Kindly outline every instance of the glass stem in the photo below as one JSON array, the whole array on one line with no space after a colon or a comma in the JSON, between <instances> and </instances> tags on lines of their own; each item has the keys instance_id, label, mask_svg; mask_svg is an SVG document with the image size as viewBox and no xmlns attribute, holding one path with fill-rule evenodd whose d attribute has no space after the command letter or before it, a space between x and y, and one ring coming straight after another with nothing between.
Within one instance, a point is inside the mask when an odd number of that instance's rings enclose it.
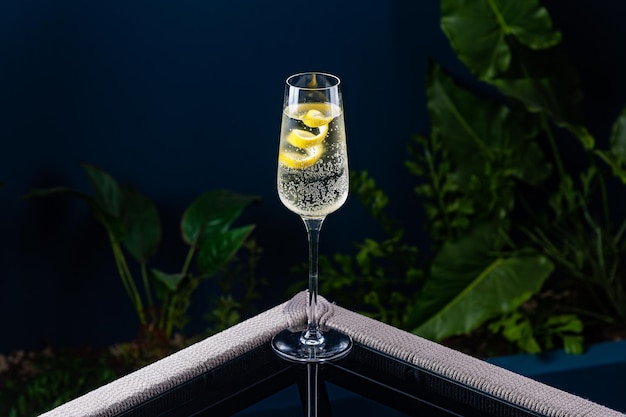
<instances>
[{"instance_id":1,"label":"glass stem","mask_svg":"<svg viewBox=\"0 0 626 417\"><path fill-rule=\"evenodd\" d=\"M308 235L309 255L309 283L307 313L307 328L303 333L301 337L301 342L306 345L311 346L318 346L324 343L324 338L320 331L317 314L318 278L318 258L319 236L324 218L303 218Z\"/></svg>"}]
</instances>

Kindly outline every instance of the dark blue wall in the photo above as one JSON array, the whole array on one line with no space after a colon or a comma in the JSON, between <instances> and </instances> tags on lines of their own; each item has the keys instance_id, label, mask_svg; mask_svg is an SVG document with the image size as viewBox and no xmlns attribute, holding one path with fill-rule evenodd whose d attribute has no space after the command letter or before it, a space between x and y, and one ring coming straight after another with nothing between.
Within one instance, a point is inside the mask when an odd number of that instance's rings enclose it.
<instances>
[{"instance_id":1,"label":"dark blue wall","mask_svg":"<svg viewBox=\"0 0 626 417\"><path fill-rule=\"evenodd\" d=\"M105 343L132 338L137 325L121 285L102 228L94 222L84 205L61 199L22 201L18 197L32 187L64 185L84 191L90 190L78 164L85 161L102 167L122 182L134 185L156 200L165 224L165 249L158 254L158 263L179 262L177 222L185 207L201 192L218 187L263 196L263 203L248 210L243 221L257 223L256 238L265 250L259 274L273 282L267 305L286 297L282 290L295 279L289 268L306 260L305 232L299 219L280 205L275 192L275 167L284 78L294 71L321 70L338 74L343 80L350 163L353 170L368 170L392 197L391 213L413 221L409 233L419 237L420 215L404 165L406 146L412 134L428 130L423 83L428 56L463 74L438 27L438 0L381 0L304 2L236 0L129 1L9 0L0 5L0 180L9 183L0 192L0 352L50 343ZM624 83L620 78L625 66L623 54L608 54L595 46L598 41L621 52L624 31L610 0L589 2L546 1L555 12L555 19L579 47L573 49L585 73L604 81L588 98L591 107L601 107L593 121L604 130L623 102ZM342 209L328 218L322 236L321 253L350 250L353 242L381 233L353 198Z\"/></svg>"},{"instance_id":2,"label":"dark blue wall","mask_svg":"<svg viewBox=\"0 0 626 417\"><path fill-rule=\"evenodd\" d=\"M369 170L396 201L394 211L415 211L398 201L412 191L403 180L405 147L412 133L427 130L422 76L428 55L440 53L446 43L437 29L438 1L378 1L324 1L299 5L284 0L265 2L246 0L125 1L113 0L104 2L20 0L2 3L0 15L0 180L9 184L0 191L0 230L3 238L0 253L0 351L51 343L105 343L134 336L136 321L116 273L103 229L94 222L85 206L65 199L22 201L18 197L32 187L63 185L90 192L79 162L93 163L151 196L162 211L165 247L156 259L181 263L177 222L185 207L200 193L217 187L262 196L264 201L246 212L244 221L257 223L256 238L265 250L259 273L273 283L268 303L284 299L283 289L294 280L289 268L306 260L306 235L299 219L280 204L275 193L276 155L284 79L291 73L308 70L322 70L338 74L343 80L351 169ZM353 242L379 232L353 199L341 210L328 218L322 237L322 254L350 249Z\"/></svg>"}]
</instances>

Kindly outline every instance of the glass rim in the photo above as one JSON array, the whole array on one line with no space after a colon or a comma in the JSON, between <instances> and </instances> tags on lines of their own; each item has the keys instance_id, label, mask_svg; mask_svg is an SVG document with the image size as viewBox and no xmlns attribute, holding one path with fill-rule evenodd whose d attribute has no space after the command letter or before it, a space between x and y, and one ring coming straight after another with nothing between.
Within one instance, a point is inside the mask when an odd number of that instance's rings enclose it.
<instances>
[{"instance_id":1,"label":"glass rim","mask_svg":"<svg viewBox=\"0 0 626 417\"><path fill-rule=\"evenodd\" d=\"M325 72L315 71L306 71L293 74L286 78L285 82L287 86L291 88L295 88L303 90L308 90L315 91L331 89L339 87L341 83L341 79L337 76L333 74ZM336 82L330 86L322 87L301 87L296 85L292 83L292 80L297 77L302 77L307 75L318 75L335 80Z\"/></svg>"}]
</instances>

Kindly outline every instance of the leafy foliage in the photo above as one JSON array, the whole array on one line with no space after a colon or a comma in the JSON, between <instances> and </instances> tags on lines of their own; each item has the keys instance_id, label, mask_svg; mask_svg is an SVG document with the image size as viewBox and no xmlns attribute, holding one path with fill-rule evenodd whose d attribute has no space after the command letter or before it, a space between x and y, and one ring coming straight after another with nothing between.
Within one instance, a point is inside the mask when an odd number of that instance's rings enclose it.
<instances>
[{"instance_id":1,"label":"leafy foliage","mask_svg":"<svg viewBox=\"0 0 626 417\"><path fill-rule=\"evenodd\" d=\"M477 76L484 80L500 75L508 70L513 60L511 48L511 39L531 49L543 49L556 45L561 39L561 33L552 29L550 16L537 0L531 0L511 2L506 0L442 0L441 5L441 26L461 60L474 71Z\"/></svg>"},{"instance_id":2,"label":"leafy foliage","mask_svg":"<svg viewBox=\"0 0 626 417\"><path fill-rule=\"evenodd\" d=\"M429 80L429 109L433 126L430 147L442 149L439 168L433 162L430 172L450 168L448 181L458 175L466 179L465 197L473 191L474 184L496 186L477 188L488 205L478 208L469 203L464 204L467 224L479 218L476 212L498 221L509 242L510 250L536 251L554 263L559 276L550 285L574 289L579 296L552 309L555 313L532 323L535 332L559 336L570 352L580 351L582 322L574 312L584 315L587 323L592 323L591 316L601 317L604 322L626 325L624 279L624 219L619 228L613 228L611 220L617 216L610 210L619 206L608 201L607 183L616 179L623 181L624 151L624 111L615 122L609 150L598 149L595 140L584 125L576 104L581 95L576 74L569 64L560 45L561 34L553 30L548 12L535 0L515 2L442 0L442 26L458 56L478 79L492 85L505 99L499 104L453 92L457 88L448 80ZM583 151L589 155L589 166L578 171L567 169L558 142L568 140L570 136L578 139ZM511 331L526 326L518 312L508 312L492 330L501 330L509 340L529 340L533 337L516 337L528 333ZM496 150L491 155L524 156L519 165L505 158L484 158L499 139L502 143L501 154ZM430 211L431 217L440 220L451 214L440 204ZM482 120L487 120L485 131L495 132L496 142L488 140L489 136L479 134ZM483 42L476 42L466 34L475 32L484 33ZM594 155L608 163L613 175L602 169ZM430 199L429 193L443 199L434 187L421 194ZM543 337L543 344L547 349L555 345L549 337ZM522 343L521 347L536 351L538 346ZM477 137L483 137L482 147L473 146ZM460 41L461 35L473 40L472 44ZM458 184L445 186L444 190L458 189ZM489 190L501 194L499 202ZM459 135L459 125L469 134ZM516 127L506 119L520 121ZM558 307L571 313L556 313ZM463 166L470 163L475 171ZM442 76L435 68L435 78ZM491 164L490 160L505 163ZM488 176L479 176L488 170Z\"/></svg>"},{"instance_id":3,"label":"leafy foliage","mask_svg":"<svg viewBox=\"0 0 626 417\"><path fill-rule=\"evenodd\" d=\"M42 352L30 352L18 351L8 356L0 355L0 393L0 414L7 417L34 416L71 400L87 391L109 382L120 376L112 363L108 363L102 356L92 350L60 352L47 349Z\"/></svg>"},{"instance_id":4,"label":"leafy foliage","mask_svg":"<svg viewBox=\"0 0 626 417\"><path fill-rule=\"evenodd\" d=\"M430 65L427 80L427 102L431 125L430 135L415 137L409 148L411 159L405 162L408 169L418 180L414 190L422 200L432 247L419 251L402 232L402 227L382 214L388 199L366 173L356 174L355 193L383 225L389 239L380 241L367 239L359 245L356 256L338 255L323 270L332 272L324 290L340 297L347 292L355 296L372 315L437 341L471 333L480 328L493 332L523 351L534 352L561 346L571 353L582 352L583 335L603 324L626 330L626 240L626 219L618 201L611 201L608 187L626 183L626 109L615 121L608 149L602 149L586 127L577 105L582 96L576 72L567 61L561 33L554 29L548 11L536 0L506 1L502 0L441 0L441 25L458 57L476 77L481 94L456 84L455 79L436 63ZM580 153L588 157L588 166L566 163L567 151L577 146ZM562 297L545 297L556 292Z\"/></svg>"},{"instance_id":5,"label":"leafy foliage","mask_svg":"<svg viewBox=\"0 0 626 417\"><path fill-rule=\"evenodd\" d=\"M404 241L402 228L387 216L384 210L388 203L388 196L376 186L376 182L365 171L359 172L352 171L350 180L351 191L369 211L375 219L381 222L389 237L381 241L367 239L356 245L357 252L354 256L346 254L336 254L332 257L320 256L319 266L324 275L324 279L320 281L320 293L329 295L363 314L397 326L403 324L407 304L411 299L412 289L418 286L423 277L423 272L418 263L418 248ZM306 265L299 268L304 272Z\"/></svg>"},{"instance_id":6,"label":"leafy foliage","mask_svg":"<svg viewBox=\"0 0 626 417\"><path fill-rule=\"evenodd\" d=\"M166 339L171 338L174 328L182 330L187 322L187 313L192 295L201 282L222 271L248 239L255 226L249 225L235 228L231 227L247 206L259 198L241 195L225 190L216 190L203 193L194 200L183 215L181 223L181 235L189 249L180 271L170 273L146 266L156 253L162 238L161 222L157 208L148 197L132 187L120 185L109 173L86 163L83 168L93 189L93 196L63 187L32 190L27 197L47 196L59 194L75 196L87 202L96 218L107 231L117 268L123 285L135 309L140 325L150 338L156 333L163 334ZM128 264L126 254L130 255L140 265L141 285ZM191 270L194 259L196 268ZM154 301L153 295L157 297L158 303Z\"/></svg>"}]
</instances>

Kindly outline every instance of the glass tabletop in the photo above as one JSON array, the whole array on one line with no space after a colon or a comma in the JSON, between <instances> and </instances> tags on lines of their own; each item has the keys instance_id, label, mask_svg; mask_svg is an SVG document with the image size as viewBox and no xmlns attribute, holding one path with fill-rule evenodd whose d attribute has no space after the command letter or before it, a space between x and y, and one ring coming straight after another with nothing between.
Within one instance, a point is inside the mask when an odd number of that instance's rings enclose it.
<instances>
[{"instance_id":1,"label":"glass tabletop","mask_svg":"<svg viewBox=\"0 0 626 417\"><path fill-rule=\"evenodd\" d=\"M118 415L126 417L135 416L215 416L219 415L256 416L306 415L307 366L317 366L318 384L318 413L325 416L344 415L346 411L368 415L403 416L438 416L525 417L542 415L396 358L356 342L352 352L341 360L317 365L295 364L279 358L272 350L269 344L265 344L177 386Z\"/></svg>"}]
</instances>

